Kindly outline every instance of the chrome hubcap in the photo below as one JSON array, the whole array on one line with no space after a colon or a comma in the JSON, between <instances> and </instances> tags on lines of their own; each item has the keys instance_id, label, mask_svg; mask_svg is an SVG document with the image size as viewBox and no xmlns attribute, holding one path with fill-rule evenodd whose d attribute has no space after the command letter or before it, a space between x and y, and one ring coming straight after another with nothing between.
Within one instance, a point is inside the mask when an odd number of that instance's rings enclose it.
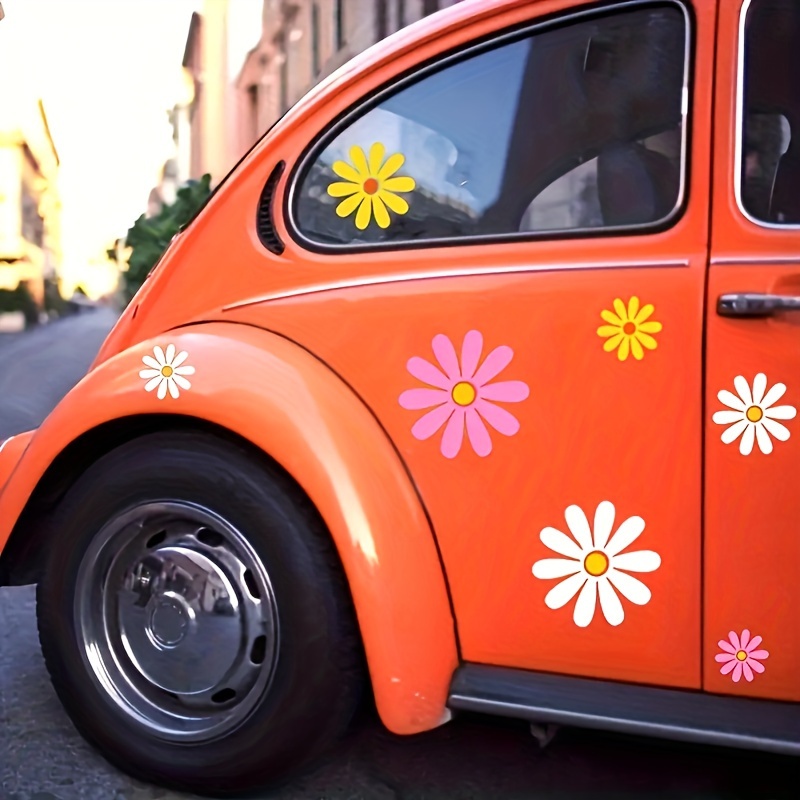
<instances>
[{"instance_id":1,"label":"chrome hubcap","mask_svg":"<svg viewBox=\"0 0 800 800\"><path fill-rule=\"evenodd\" d=\"M244 722L270 684L278 645L277 610L269 578L259 558L238 530L203 506L181 502L142 503L107 524L94 539L81 564L77 580L76 621L86 663L106 694L130 717L161 738L199 741L217 738Z\"/></svg>"}]
</instances>

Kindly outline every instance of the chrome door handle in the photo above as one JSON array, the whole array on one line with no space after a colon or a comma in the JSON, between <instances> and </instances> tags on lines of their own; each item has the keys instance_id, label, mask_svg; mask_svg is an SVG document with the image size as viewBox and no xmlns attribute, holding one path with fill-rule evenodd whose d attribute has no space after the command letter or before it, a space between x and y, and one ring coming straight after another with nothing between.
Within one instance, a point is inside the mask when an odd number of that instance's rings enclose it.
<instances>
[{"instance_id":1,"label":"chrome door handle","mask_svg":"<svg viewBox=\"0 0 800 800\"><path fill-rule=\"evenodd\" d=\"M717 313L722 316L733 317L751 317L755 318L772 316L775 312L786 311L800 311L800 297L768 294L750 293L724 294L718 298Z\"/></svg>"}]
</instances>

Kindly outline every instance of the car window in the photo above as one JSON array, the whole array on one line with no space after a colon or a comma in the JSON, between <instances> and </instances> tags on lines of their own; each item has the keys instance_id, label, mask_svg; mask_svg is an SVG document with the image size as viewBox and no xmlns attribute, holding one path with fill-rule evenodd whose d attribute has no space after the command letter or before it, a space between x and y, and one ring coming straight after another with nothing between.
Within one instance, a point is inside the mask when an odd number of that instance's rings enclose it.
<instances>
[{"instance_id":1,"label":"car window","mask_svg":"<svg viewBox=\"0 0 800 800\"><path fill-rule=\"evenodd\" d=\"M676 1L638 4L576 17L459 58L407 84L345 120L313 149L300 171L290 208L293 224L303 237L319 244L346 245L380 244L648 225L666 220L680 204L684 164L687 15Z\"/></svg>"},{"instance_id":2,"label":"car window","mask_svg":"<svg viewBox=\"0 0 800 800\"><path fill-rule=\"evenodd\" d=\"M744 64L741 165L741 200L744 210L758 221L776 224L800 225L800 79L800 4L795 0L753 0L746 12L743 42Z\"/></svg>"}]
</instances>

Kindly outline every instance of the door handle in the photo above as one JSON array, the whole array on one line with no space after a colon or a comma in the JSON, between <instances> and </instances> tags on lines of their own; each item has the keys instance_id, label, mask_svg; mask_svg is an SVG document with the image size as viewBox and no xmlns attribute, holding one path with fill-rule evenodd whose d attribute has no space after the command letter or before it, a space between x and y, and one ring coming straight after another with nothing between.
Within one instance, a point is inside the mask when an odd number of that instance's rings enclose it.
<instances>
[{"instance_id":1,"label":"door handle","mask_svg":"<svg viewBox=\"0 0 800 800\"><path fill-rule=\"evenodd\" d=\"M800 311L800 296L789 296L769 294L749 293L722 294L718 299L717 308L718 315L730 317L746 317L755 318L772 316L775 312L788 311Z\"/></svg>"}]
</instances>

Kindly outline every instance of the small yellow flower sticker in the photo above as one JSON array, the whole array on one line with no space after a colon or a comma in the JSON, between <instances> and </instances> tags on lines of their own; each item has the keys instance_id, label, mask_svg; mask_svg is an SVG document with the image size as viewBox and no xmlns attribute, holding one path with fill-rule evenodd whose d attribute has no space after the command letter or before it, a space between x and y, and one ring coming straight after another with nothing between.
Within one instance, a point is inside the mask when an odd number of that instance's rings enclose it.
<instances>
[{"instance_id":1,"label":"small yellow flower sticker","mask_svg":"<svg viewBox=\"0 0 800 800\"><path fill-rule=\"evenodd\" d=\"M620 298L615 299L613 303L616 314L608 310L603 310L600 317L609 324L597 328L597 335L607 339L603 346L606 353L618 348L617 353L619 361L625 361L631 352L636 360L642 360L644 356L644 349L653 350L657 348L657 340L651 335L662 331L662 324L649 319L655 310L651 303L640 308L639 297L633 296L626 307Z\"/></svg>"},{"instance_id":2,"label":"small yellow flower sticker","mask_svg":"<svg viewBox=\"0 0 800 800\"><path fill-rule=\"evenodd\" d=\"M416 185L412 178L394 175L405 162L405 157L399 153L392 154L384 163L385 146L377 141L371 146L368 161L363 148L354 145L350 150L352 165L342 161L335 161L332 167L334 172L345 181L329 184L327 191L330 196L346 198L336 207L336 213L343 219L357 210L355 225L360 230L366 229L373 216L379 227L385 229L391 222L387 208L402 216L409 208L408 202L394 192L412 192Z\"/></svg>"}]
</instances>

